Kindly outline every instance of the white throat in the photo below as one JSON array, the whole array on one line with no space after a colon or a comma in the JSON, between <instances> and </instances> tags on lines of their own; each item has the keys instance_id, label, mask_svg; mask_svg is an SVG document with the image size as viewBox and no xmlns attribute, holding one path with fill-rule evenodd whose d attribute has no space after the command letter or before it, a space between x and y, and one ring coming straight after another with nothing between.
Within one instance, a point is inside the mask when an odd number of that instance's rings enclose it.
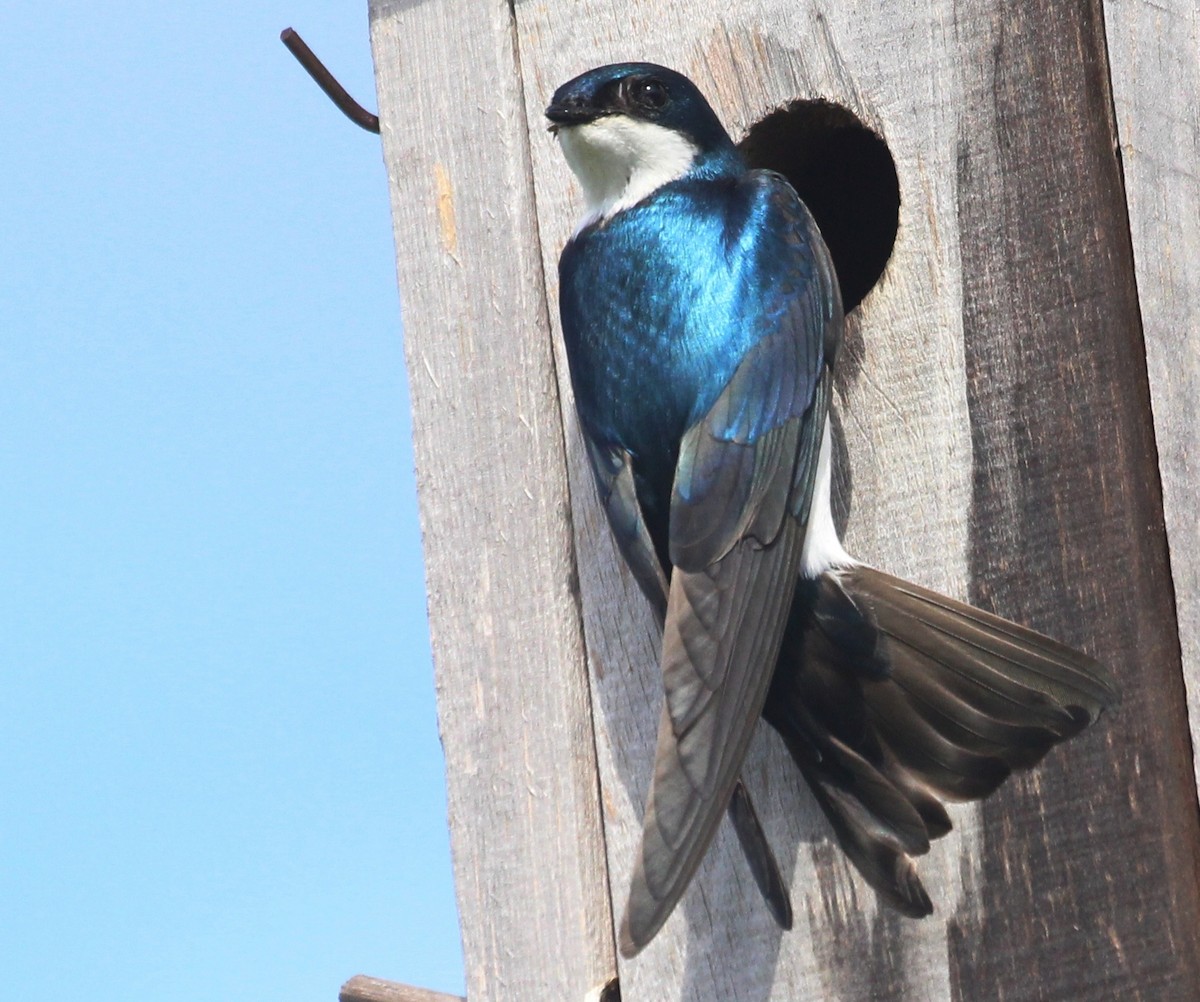
<instances>
[{"instance_id":1,"label":"white throat","mask_svg":"<svg viewBox=\"0 0 1200 1002\"><path fill-rule=\"evenodd\" d=\"M698 152L697 147L680 133L662 126L621 115L609 115L586 124L560 127L558 135L567 162L581 184L587 209L578 229L596 221L607 219L642 200L662 186L681 177L690 170Z\"/></svg>"}]
</instances>

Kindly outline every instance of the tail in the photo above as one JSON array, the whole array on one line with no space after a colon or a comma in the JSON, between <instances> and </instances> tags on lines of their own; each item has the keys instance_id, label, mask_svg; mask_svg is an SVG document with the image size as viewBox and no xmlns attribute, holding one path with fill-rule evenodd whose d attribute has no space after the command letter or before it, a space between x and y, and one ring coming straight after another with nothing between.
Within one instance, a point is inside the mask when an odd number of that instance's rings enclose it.
<instances>
[{"instance_id":1,"label":"tail","mask_svg":"<svg viewBox=\"0 0 1200 1002\"><path fill-rule=\"evenodd\" d=\"M1058 743L1077 734L1116 701L1116 692L1104 669L1093 659L1031 630L868 567L854 566L801 581L764 716L782 735L850 859L879 895L907 916L923 917L933 910L912 861L952 827L942 800L977 800L993 792L1014 770L1029 769Z\"/></svg>"}]
</instances>

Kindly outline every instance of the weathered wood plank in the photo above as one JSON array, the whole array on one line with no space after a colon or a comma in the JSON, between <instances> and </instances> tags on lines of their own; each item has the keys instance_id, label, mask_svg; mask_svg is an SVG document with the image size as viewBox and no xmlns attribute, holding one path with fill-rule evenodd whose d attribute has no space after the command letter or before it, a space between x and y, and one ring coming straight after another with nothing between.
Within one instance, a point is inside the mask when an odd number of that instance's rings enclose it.
<instances>
[{"instance_id":1,"label":"weathered wood plank","mask_svg":"<svg viewBox=\"0 0 1200 1002\"><path fill-rule=\"evenodd\" d=\"M967 63L964 131L958 164L968 391L975 456L972 545L972 598L1092 651L1120 673L1123 702L1106 727L1107 751L1087 741L1068 746L1053 766L1013 785L1005 799L984 804L985 867L977 914L956 927L951 960L956 979L981 997L1193 999L1200 993L1195 856L1197 829L1176 631L1124 196L1116 154L1100 1L1076 4L1006 0L978 6L963 35L965 44L993 58Z\"/></svg>"},{"instance_id":2,"label":"weathered wood plank","mask_svg":"<svg viewBox=\"0 0 1200 1002\"><path fill-rule=\"evenodd\" d=\"M948 75L943 49L910 51L907 65L890 62L879 33L913 34L912 12L883 8L873 26L848 10L819 11L815 4L763 5L739 1L719 24L690 5L623 5L620 11L595 0L583 4L517 7L543 246L553 299L556 257L580 210L560 153L544 134L538 113L555 85L591 64L642 57L674 65L695 78L737 135L769 109L799 95L838 99L887 135L906 191L896 256L913 264L885 278L885 289L869 297L851 334L837 386L843 416L838 439L855 459L850 543L883 565L950 592L965 593L967 578L970 441L963 364L954 207L954 118L934 119L934 94L912 100L911 80L922 73ZM625 1000L822 998L837 990L856 998L870 990L897 998L907 983L926 985L932 998L949 992L945 925L907 923L881 910L828 841L825 825L779 742L763 728L744 771L795 897L798 932L783 938L760 903L732 832L723 828L695 884L672 919L642 956L620 968ZM572 414L567 415L574 506L598 739L612 894L617 909L623 906L640 829L661 699L655 626L632 582L624 573L594 500ZM962 875L974 871L973 809L958 811L959 830L922 865L931 891L946 908L965 896ZM857 502L863 496L877 505L872 512ZM863 965L858 948L877 962Z\"/></svg>"},{"instance_id":3,"label":"weathered wood plank","mask_svg":"<svg viewBox=\"0 0 1200 1002\"><path fill-rule=\"evenodd\" d=\"M400 282L441 732L447 763L449 818L469 996L473 1001L583 998L614 970L582 632L577 596L562 433L534 218L527 138L507 0L372 0L370 11L384 153L391 189Z\"/></svg>"},{"instance_id":4,"label":"weathered wood plank","mask_svg":"<svg viewBox=\"0 0 1200 1002\"><path fill-rule=\"evenodd\" d=\"M1198 991L1195 802L1185 766L1187 733L1153 452L1122 196L1113 150L1098 2L1068 5L943 0L920 6L731 0L714 19L710 5L582 3L516 5L545 270L553 299L557 256L580 210L567 172L539 114L555 85L592 65L626 59L665 61L697 79L735 134L790 98L820 96L840 101L882 132L896 157L903 199L899 240L890 270L852 323L850 353L837 384L852 551L890 570L992 607L1092 651L1116 670L1126 700L1119 713L981 809L956 812L957 835L936 845L920 866L939 911L919 924L883 912L838 853L780 746L764 733L753 748L746 774L794 892L798 930L782 937L762 909L730 832L723 831L678 913L643 955L620 966L624 999L949 998L1192 998ZM661 696L652 619L615 554L593 497L573 416L567 408L568 444L612 894L620 909L638 837Z\"/></svg>"},{"instance_id":5,"label":"weathered wood plank","mask_svg":"<svg viewBox=\"0 0 1200 1002\"><path fill-rule=\"evenodd\" d=\"M409 986L367 976L359 975L352 978L343 985L338 996L339 1002L467 1002L462 997Z\"/></svg>"},{"instance_id":6,"label":"weathered wood plank","mask_svg":"<svg viewBox=\"0 0 1200 1002\"><path fill-rule=\"evenodd\" d=\"M1105 23L1145 346L1184 674L1187 682L1195 776L1200 786L1200 502L1200 278L1200 38L1200 7L1192 0L1105 0Z\"/></svg>"}]
</instances>

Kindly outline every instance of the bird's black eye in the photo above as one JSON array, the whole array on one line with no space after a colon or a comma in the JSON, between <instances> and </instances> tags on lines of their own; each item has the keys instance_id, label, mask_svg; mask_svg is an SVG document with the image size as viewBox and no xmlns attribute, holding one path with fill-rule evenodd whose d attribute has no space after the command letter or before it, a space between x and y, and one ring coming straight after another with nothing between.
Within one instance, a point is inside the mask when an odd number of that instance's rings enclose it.
<instances>
[{"instance_id":1,"label":"bird's black eye","mask_svg":"<svg viewBox=\"0 0 1200 1002\"><path fill-rule=\"evenodd\" d=\"M651 111L658 111L666 105L669 96L665 85L659 80L652 78L640 78L629 81L627 88L627 96L631 103L644 110Z\"/></svg>"}]
</instances>

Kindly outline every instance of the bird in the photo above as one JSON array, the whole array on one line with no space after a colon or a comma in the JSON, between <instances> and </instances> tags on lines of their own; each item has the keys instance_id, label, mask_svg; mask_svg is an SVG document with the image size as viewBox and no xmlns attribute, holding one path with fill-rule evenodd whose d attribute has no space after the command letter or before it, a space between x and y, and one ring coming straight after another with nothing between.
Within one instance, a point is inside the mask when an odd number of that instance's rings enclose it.
<instances>
[{"instance_id":1,"label":"bird","mask_svg":"<svg viewBox=\"0 0 1200 1002\"><path fill-rule=\"evenodd\" d=\"M844 320L835 266L808 208L782 174L750 168L704 95L685 75L654 63L626 62L593 68L558 87L544 114L582 191L586 211L559 257L560 323L577 415L598 495L619 551L660 622L663 701L641 839L617 939L622 955L632 958L652 940L685 892L725 815L729 815L759 889L779 926L792 926L790 895L740 773L759 718L778 732L849 860L884 903L915 919L933 912L914 862L952 828L944 802L979 800L1096 720L1118 698L1111 676L1096 660L1037 632L874 568L846 553L831 512L830 402Z\"/></svg>"}]
</instances>

